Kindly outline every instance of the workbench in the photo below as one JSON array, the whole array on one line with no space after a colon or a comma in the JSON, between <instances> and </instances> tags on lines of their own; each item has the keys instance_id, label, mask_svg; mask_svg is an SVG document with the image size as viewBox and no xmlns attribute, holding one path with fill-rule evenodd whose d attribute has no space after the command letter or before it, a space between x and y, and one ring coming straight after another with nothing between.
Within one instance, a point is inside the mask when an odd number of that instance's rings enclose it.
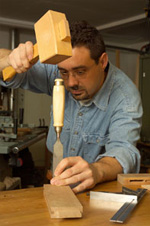
<instances>
[{"instance_id":1,"label":"workbench","mask_svg":"<svg viewBox=\"0 0 150 226\"><path fill-rule=\"evenodd\" d=\"M28 147L37 142L47 137L47 133L48 129L46 128L38 128L38 127L31 130L31 132L21 136L19 136L13 141L0 141L0 154L8 154L12 152L15 154L16 154L20 151L27 147Z\"/></svg>"},{"instance_id":2,"label":"workbench","mask_svg":"<svg viewBox=\"0 0 150 226\"><path fill-rule=\"evenodd\" d=\"M121 224L109 222L110 218L115 214L116 210L105 208L107 207L100 207L96 200L95 204L90 202L90 198L86 191L77 195L79 200L83 206L83 217L79 219L51 219L48 210L43 194L43 187L38 188L23 189L10 191L4 191L0 193L0 226L6 226L4 225L15 226L46 226L53 225L57 226L61 225L70 226L92 226L96 225L103 226L116 226ZM147 192L140 202L131 214L129 218L125 221L124 225L131 226L150 226L150 214L149 210L150 202L150 193L148 190ZM122 192L122 185L116 181L112 182L104 183L97 186L93 189L90 190L94 191L99 191ZM137 187L130 186L129 188L137 190Z\"/></svg>"},{"instance_id":3,"label":"workbench","mask_svg":"<svg viewBox=\"0 0 150 226\"><path fill-rule=\"evenodd\" d=\"M25 149L37 143L42 140L44 140L43 153L44 156L45 154L45 164L44 162L45 173L46 175L47 169L51 168L50 167L50 159L51 157L48 150L46 146L46 140L48 131L48 127L45 126L41 127L43 126L39 127L33 127L35 128L24 127L18 130L18 134L17 138L12 141L11 140L9 141L0 140L0 155L4 155L2 157L6 155L9 157L9 161L6 160L6 165L2 169L2 171L0 168L0 181L2 181L4 180L6 176L13 177L17 177L13 174L12 170L12 167L16 167L18 157L20 152Z\"/></svg>"}]
</instances>

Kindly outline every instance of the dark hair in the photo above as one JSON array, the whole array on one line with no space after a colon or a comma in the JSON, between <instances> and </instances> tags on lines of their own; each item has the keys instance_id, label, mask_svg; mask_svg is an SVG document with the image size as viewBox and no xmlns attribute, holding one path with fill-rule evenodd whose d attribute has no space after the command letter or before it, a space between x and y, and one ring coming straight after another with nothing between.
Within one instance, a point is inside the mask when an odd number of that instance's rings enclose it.
<instances>
[{"instance_id":1,"label":"dark hair","mask_svg":"<svg viewBox=\"0 0 150 226\"><path fill-rule=\"evenodd\" d=\"M75 22L70 25L71 41L73 49L75 47L79 47L84 46L90 50L90 54L92 59L94 59L97 64L99 60L99 58L105 51L105 45L102 37L99 31L94 27L89 24L85 21L78 21L80 22Z\"/></svg>"}]
</instances>

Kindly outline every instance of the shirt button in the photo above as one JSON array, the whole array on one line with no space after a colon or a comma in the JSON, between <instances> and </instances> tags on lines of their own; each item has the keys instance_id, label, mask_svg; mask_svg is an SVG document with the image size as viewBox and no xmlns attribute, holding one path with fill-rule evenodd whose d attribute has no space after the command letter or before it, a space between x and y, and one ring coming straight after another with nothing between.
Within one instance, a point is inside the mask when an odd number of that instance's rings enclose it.
<instances>
[{"instance_id":1,"label":"shirt button","mask_svg":"<svg viewBox=\"0 0 150 226\"><path fill-rule=\"evenodd\" d=\"M71 151L74 152L76 150L73 148L71 148Z\"/></svg>"},{"instance_id":2,"label":"shirt button","mask_svg":"<svg viewBox=\"0 0 150 226\"><path fill-rule=\"evenodd\" d=\"M96 142L99 143L100 141L100 139L97 139Z\"/></svg>"},{"instance_id":3,"label":"shirt button","mask_svg":"<svg viewBox=\"0 0 150 226\"><path fill-rule=\"evenodd\" d=\"M79 112L78 115L81 116L84 114L81 112Z\"/></svg>"}]
</instances>

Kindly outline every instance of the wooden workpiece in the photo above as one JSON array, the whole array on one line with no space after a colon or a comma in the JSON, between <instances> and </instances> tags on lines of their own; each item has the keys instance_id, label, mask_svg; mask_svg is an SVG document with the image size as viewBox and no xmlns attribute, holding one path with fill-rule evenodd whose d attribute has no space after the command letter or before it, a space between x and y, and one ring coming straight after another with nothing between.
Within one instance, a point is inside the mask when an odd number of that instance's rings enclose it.
<instances>
[{"instance_id":1,"label":"wooden workpiece","mask_svg":"<svg viewBox=\"0 0 150 226\"><path fill-rule=\"evenodd\" d=\"M150 191L150 183L149 185L145 184L146 185L141 185L141 187L146 189Z\"/></svg>"},{"instance_id":2,"label":"wooden workpiece","mask_svg":"<svg viewBox=\"0 0 150 226\"><path fill-rule=\"evenodd\" d=\"M82 216L83 208L79 201L69 186L57 186L45 184L44 187L44 195L48 208L51 218L81 218Z\"/></svg>"},{"instance_id":3,"label":"wooden workpiece","mask_svg":"<svg viewBox=\"0 0 150 226\"><path fill-rule=\"evenodd\" d=\"M139 185L150 184L150 174L144 174L140 173L142 174L118 174L117 180L123 185Z\"/></svg>"}]
</instances>

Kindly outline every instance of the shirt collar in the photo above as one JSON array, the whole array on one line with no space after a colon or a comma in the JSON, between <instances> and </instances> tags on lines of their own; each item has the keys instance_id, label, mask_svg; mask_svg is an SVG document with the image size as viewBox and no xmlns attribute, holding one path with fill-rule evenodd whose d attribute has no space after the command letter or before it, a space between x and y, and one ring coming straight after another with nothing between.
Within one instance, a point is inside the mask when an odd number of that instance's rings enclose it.
<instances>
[{"instance_id":1,"label":"shirt collar","mask_svg":"<svg viewBox=\"0 0 150 226\"><path fill-rule=\"evenodd\" d=\"M93 98L93 101L92 102L99 108L104 111L106 110L109 100L112 88L113 88L114 80L113 72L114 68L114 67L110 62L109 64L109 68L107 76L105 81L102 87Z\"/></svg>"}]
</instances>

